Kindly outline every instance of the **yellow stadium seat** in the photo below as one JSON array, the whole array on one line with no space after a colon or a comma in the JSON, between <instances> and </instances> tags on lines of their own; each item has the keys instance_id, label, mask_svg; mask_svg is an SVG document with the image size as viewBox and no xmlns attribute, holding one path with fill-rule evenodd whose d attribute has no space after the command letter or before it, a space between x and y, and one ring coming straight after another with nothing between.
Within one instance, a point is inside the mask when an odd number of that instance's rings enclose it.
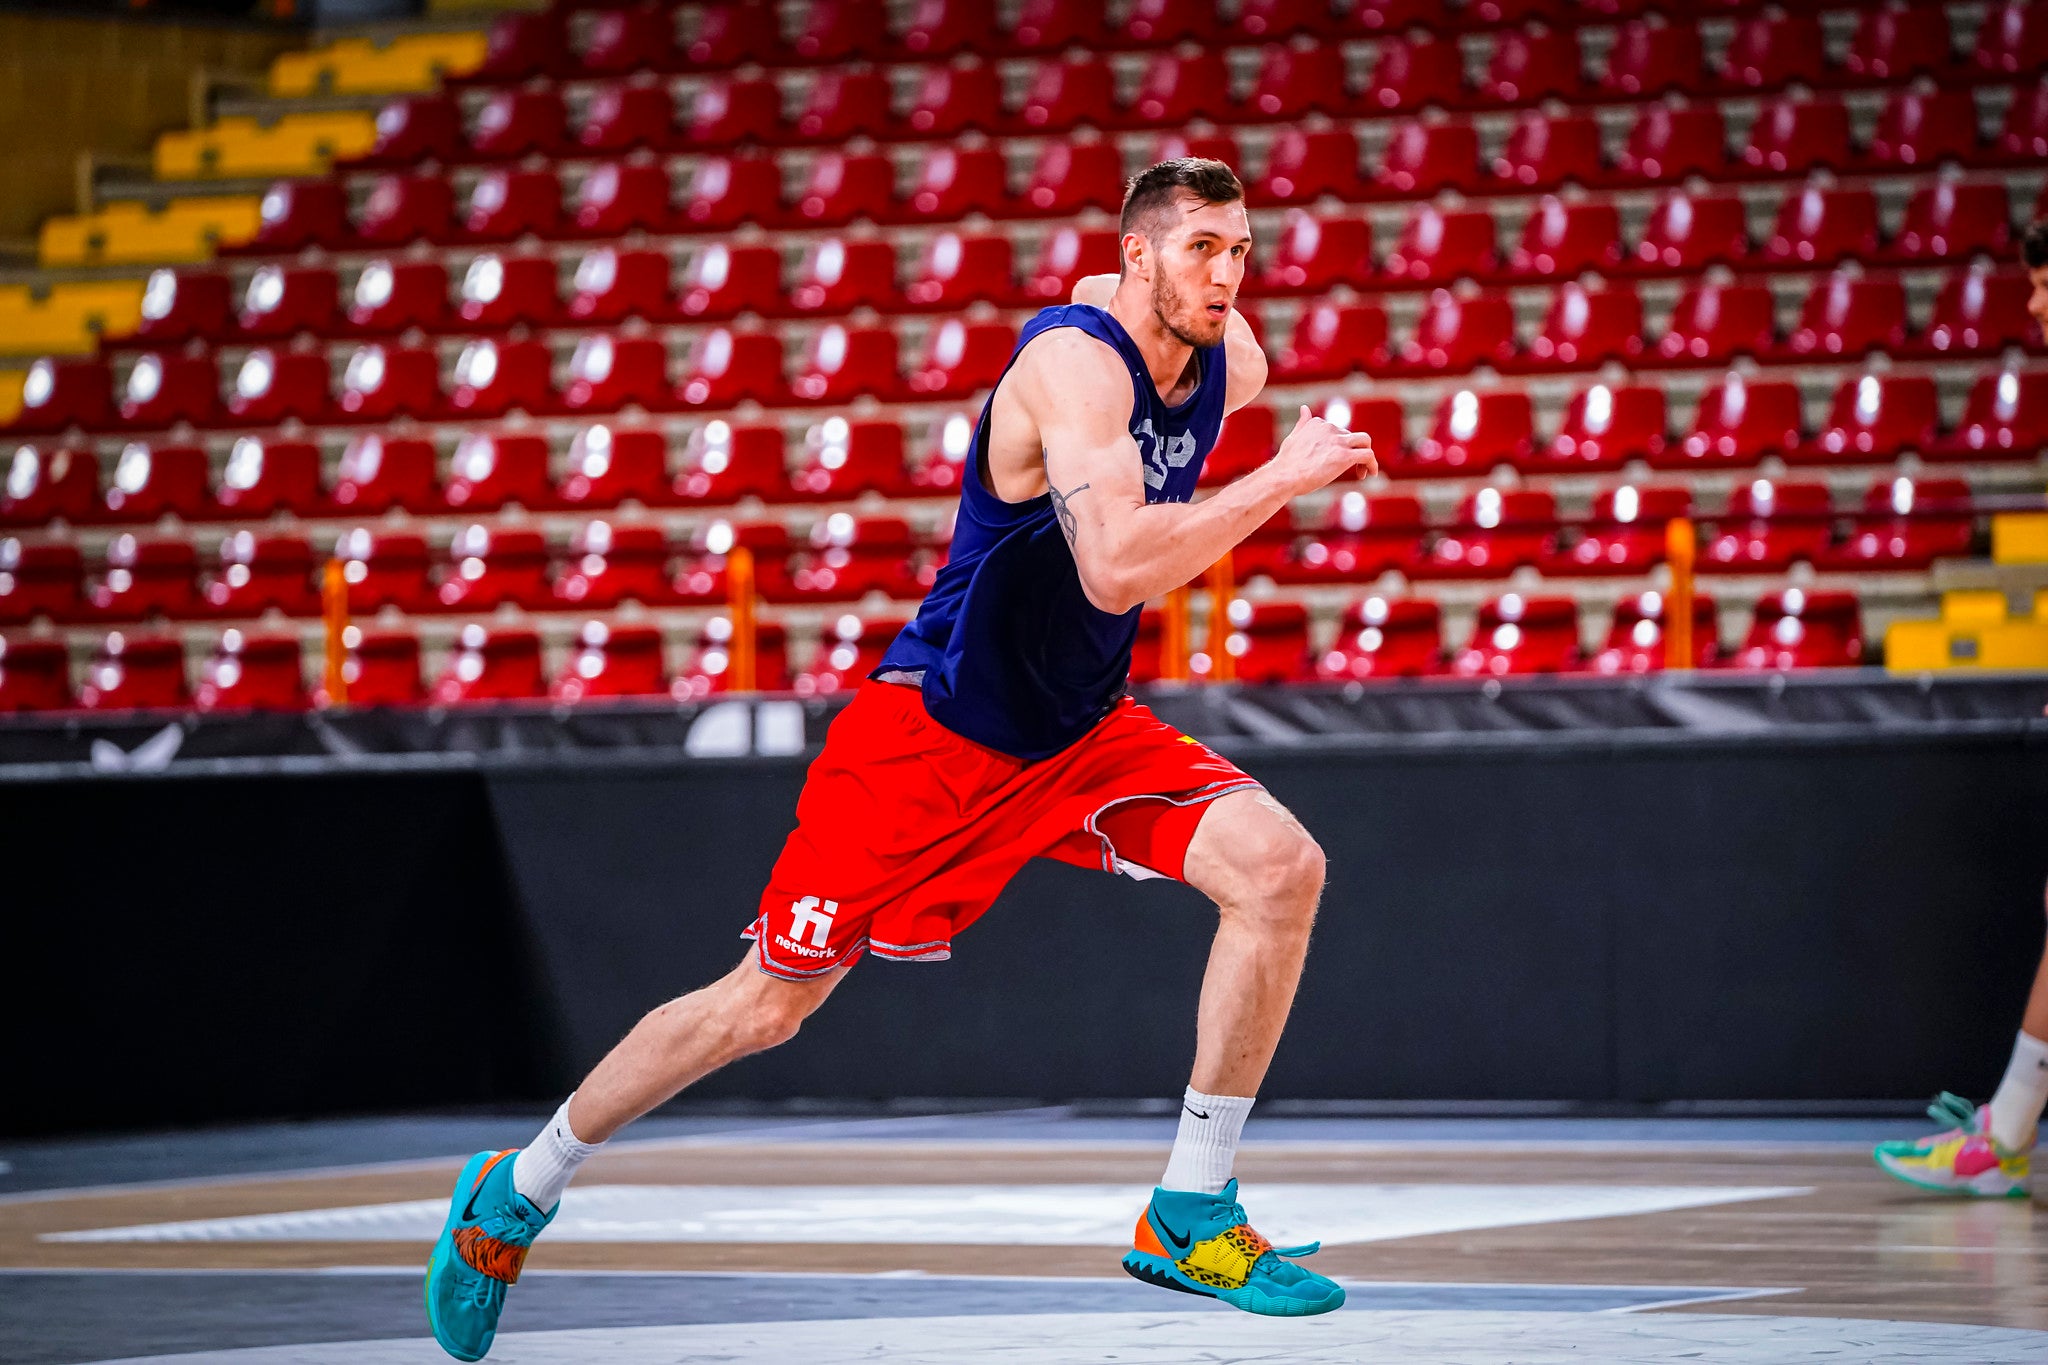
<instances>
[{"instance_id":1,"label":"yellow stadium seat","mask_svg":"<svg viewBox=\"0 0 2048 1365\"><path fill-rule=\"evenodd\" d=\"M255 196L218 196L176 200L159 211L134 203L116 203L90 215L52 217L44 221L39 239L39 260L45 266L121 264L163 264L209 260L217 246L250 240L260 228L260 199Z\"/></svg>"},{"instance_id":2,"label":"yellow stadium seat","mask_svg":"<svg viewBox=\"0 0 2048 1365\"><path fill-rule=\"evenodd\" d=\"M1944 593L1939 620L1895 622L1886 632L1885 660L1889 671L1910 673L1962 668L2005 670L2048 670L2048 589L2036 595L2033 618L2009 618L2006 596L1999 590L1969 590Z\"/></svg>"},{"instance_id":3,"label":"yellow stadium seat","mask_svg":"<svg viewBox=\"0 0 2048 1365\"><path fill-rule=\"evenodd\" d=\"M325 170L335 158L366 153L376 142L375 117L365 110L287 115L266 129L247 117L223 118L208 129L161 134L155 147L154 168L157 178L173 180L315 174Z\"/></svg>"},{"instance_id":4,"label":"yellow stadium seat","mask_svg":"<svg viewBox=\"0 0 2048 1365\"><path fill-rule=\"evenodd\" d=\"M1996 513L1992 519L1992 559L2001 564L2048 563L2048 513L2038 512Z\"/></svg>"},{"instance_id":5,"label":"yellow stadium seat","mask_svg":"<svg viewBox=\"0 0 2048 1365\"><path fill-rule=\"evenodd\" d=\"M433 90L444 76L465 73L482 63L488 39L481 31L414 35L398 38L381 48L365 39L344 39L312 51L282 55L273 62L269 78L270 94L280 97L298 97L324 93L349 94L394 94Z\"/></svg>"},{"instance_id":6,"label":"yellow stadium seat","mask_svg":"<svg viewBox=\"0 0 2048 1365\"><path fill-rule=\"evenodd\" d=\"M44 299L36 299L25 286L0 288L0 354L23 355L91 353L102 335L132 331L139 322L143 284L139 281L119 281L57 284Z\"/></svg>"},{"instance_id":7,"label":"yellow stadium seat","mask_svg":"<svg viewBox=\"0 0 2048 1365\"><path fill-rule=\"evenodd\" d=\"M0 425L12 423L20 414L22 406L22 392L26 371L0 370Z\"/></svg>"},{"instance_id":8,"label":"yellow stadium seat","mask_svg":"<svg viewBox=\"0 0 2048 1365\"><path fill-rule=\"evenodd\" d=\"M2004 592L1994 589L1982 590L1954 590L1943 594L1941 606L1941 623L1950 627L1965 628L1979 625L2003 622L2008 615L2008 603Z\"/></svg>"}]
</instances>

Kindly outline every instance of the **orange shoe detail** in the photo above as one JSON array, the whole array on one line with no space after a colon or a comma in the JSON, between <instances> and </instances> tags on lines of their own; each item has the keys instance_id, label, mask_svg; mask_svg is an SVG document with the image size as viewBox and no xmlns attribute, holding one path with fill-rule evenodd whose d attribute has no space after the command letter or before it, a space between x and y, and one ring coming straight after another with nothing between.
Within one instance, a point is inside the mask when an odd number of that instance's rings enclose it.
<instances>
[{"instance_id":1,"label":"orange shoe detail","mask_svg":"<svg viewBox=\"0 0 2048 1365\"><path fill-rule=\"evenodd\" d=\"M1148 1217L1142 1213L1137 1221L1134 1236L1134 1246L1136 1250L1168 1259L1172 1259L1152 1228Z\"/></svg>"},{"instance_id":2,"label":"orange shoe detail","mask_svg":"<svg viewBox=\"0 0 2048 1365\"><path fill-rule=\"evenodd\" d=\"M467 1264L481 1274L509 1285L516 1283L530 1248L508 1244L486 1236L476 1227L466 1227L455 1230L454 1241L458 1253Z\"/></svg>"},{"instance_id":3,"label":"orange shoe detail","mask_svg":"<svg viewBox=\"0 0 2048 1365\"><path fill-rule=\"evenodd\" d=\"M482 1182L492 1169L500 1162L517 1154L518 1149L508 1149L498 1153L490 1158L479 1170L472 1186L472 1190L481 1186Z\"/></svg>"}]
</instances>

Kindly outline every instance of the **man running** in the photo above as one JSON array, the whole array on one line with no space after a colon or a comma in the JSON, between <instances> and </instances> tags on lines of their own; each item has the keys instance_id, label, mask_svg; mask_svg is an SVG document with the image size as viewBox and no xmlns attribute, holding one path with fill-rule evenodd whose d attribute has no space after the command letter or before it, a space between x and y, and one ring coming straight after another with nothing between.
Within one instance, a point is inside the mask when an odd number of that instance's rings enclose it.
<instances>
[{"instance_id":1,"label":"man running","mask_svg":"<svg viewBox=\"0 0 2048 1365\"><path fill-rule=\"evenodd\" d=\"M475 1361L489 1349L506 1293L577 1167L625 1125L724 1064L789 1040L863 952L898 961L940 961L1025 862L1041 855L1129 876L1178 878L1212 898L1220 915L1199 999L1195 1062L1170 1160L1122 1263L1135 1277L1265 1314L1306 1315L1338 1308L1344 1290L1286 1259L1248 1225L1231 1173L1236 1144L1291 1007L1324 879L1323 852L1292 815L1229 761L1160 722L1125 692L1141 605L1195 578L1293 499L1376 463L1368 439L1302 413L1269 463L1197 504L1193 492L1224 417L1260 393L1265 358L1234 304L1252 242L1240 182L1223 163L1191 158L1157 164L1131 181L1122 212L1120 275L1083 281L1074 304L1042 310L1028 325L977 426L949 559L917 615L830 729L753 922L748 956L723 979L653 1010L594 1070L526 1150L477 1154L463 1169L427 1273L426 1302L437 1340L455 1357Z\"/></svg>"},{"instance_id":2,"label":"man running","mask_svg":"<svg viewBox=\"0 0 2048 1365\"><path fill-rule=\"evenodd\" d=\"M1897 1178L1920 1188L1987 1197L2029 1197L2031 1157L2044 1104L2048 1104L2048 948L2044 951L2006 1071L1989 1103L1976 1107L1964 1098L1944 1091L1929 1108L1929 1115L1945 1125L1944 1130L1926 1138L1878 1144L1873 1154L1880 1168ZM2048 217L2034 223L2023 237L2021 254L2032 285L2027 310L2048 341Z\"/></svg>"}]
</instances>

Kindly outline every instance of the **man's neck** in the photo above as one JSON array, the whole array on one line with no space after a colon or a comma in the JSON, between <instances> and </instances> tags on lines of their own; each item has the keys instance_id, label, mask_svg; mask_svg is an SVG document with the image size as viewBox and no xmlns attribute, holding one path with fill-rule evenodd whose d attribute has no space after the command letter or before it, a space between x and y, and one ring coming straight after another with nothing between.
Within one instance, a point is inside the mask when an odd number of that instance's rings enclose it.
<instances>
[{"instance_id":1,"label":"man's neck","mask_svg":"<svg viewBox=\"0 0 2048 1365\"><path fill-rule=\"evenodd\" d=\"M1146 363L1149 375L1163 401L1181 383L1191 364L1193 348L1168 331L1162 324L1144 287L1127 281L1118 288L1107 309L1125 329L1137 346Z\"/></svg>"}]
</instances>

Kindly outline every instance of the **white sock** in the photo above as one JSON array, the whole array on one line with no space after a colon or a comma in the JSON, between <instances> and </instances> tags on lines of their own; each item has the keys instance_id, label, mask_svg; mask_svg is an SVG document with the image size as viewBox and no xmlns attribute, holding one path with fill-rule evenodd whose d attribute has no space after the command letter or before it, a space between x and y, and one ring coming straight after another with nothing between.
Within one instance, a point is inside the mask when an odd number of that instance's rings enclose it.
<instances>
[{"instance_id":1,"label":"white sock","mask_svg":"<svg viewBox=\"0 0 2048 1365\"><path fill-rule=\"evenodd\" d=\"M545 1214L556 1206L575 1172L602 1144L580 1142L569 1125L569 1103L566 1099L561 1107L532 1143L520 1151L515 1160L512 1176L513 1188Z\"/></svg>"},{"instance_id":2,"label":"white sock","mask_svg":"<svg viewBox=\"0 0 2048 1365\"><path fill-rule=\"evenodd\" d=\"M2017 1151L2033 1145L2037 1122L2048 1099L2048 1043L2023 1031L2018 1034L2009 1065L1990 1103L1992 1138L2007 1151Z\"/></svg>"},{"instance_id":3,"label":"white sock","mask_svg":"<svg viewBox=\"0 0 2048 1365\"><path fill-rule=\"evenodd\" d=\"M1235 1154L1243 1127L1256 1098L1208 1095L1189 1087L1185 1093L1176 1140L1165 1172L1160 1182L1162 1189L1220 1194L1231 1178Z\"/></svg>"}]
</instances>

